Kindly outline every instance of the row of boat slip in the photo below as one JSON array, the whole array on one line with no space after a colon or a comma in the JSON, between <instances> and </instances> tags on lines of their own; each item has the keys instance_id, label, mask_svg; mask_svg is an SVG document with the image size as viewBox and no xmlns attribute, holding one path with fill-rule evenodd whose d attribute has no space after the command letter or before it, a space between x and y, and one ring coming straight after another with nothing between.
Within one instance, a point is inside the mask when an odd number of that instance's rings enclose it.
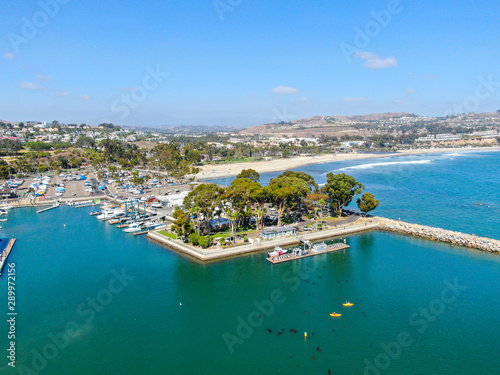
<instances>
[{"instance_id":1,"label":"row of boat slip","mask_svg":"<svg viewBox=\"0 0 500 375\"><path fill-rule=\"evenodd\" d=\"M296 247L291 252L278 246L276 246L274 250L268 254L267 260L274 264L303 258L329 252L346 249L351 247L345 243L335 243L327 245L327 244L323 242L317 244L309 245L308 249L304 244L304 248Z\"/></svg>"},{"instance_id":2,"label":"row of boat slip","mask_svg":"<svg viewBox=\"0 0 500 375\"><path fill-rule=\"evenodd\" d=\"M166 224L161 222L157 220L153 220L151 221L141 222L137 222L129 224L127 228L122 230L125 232L128 233L133 233L142 231L147 230L157 230L166 228Z\"/></svg>"}]
</instances>

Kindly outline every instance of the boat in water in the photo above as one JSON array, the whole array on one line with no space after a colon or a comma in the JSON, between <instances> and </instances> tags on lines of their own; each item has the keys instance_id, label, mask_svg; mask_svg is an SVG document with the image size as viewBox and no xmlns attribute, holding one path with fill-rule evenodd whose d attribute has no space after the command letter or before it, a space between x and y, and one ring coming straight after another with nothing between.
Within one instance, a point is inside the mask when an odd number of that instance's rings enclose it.
<instances>
[{"instance_id":1,"label":"boat in water","mask_svg":"<svg viewBox=\"0 0 500 375\"><path fill-rule=\"evenodd\" d=\"M333 313L330 314L330 316L335 317L340 317L343 315L338 313L333 312Z\"/></svg>"},{"instance_id":2,"label":"boat in water","mask_svg":"<svg viewBox=\"0 0 500 375\"><path fill-rule=\"evenodd\" d=\"M343 306L348 307L350 307L354 305L353 303L349 302L345 302L343 305Z\"/></svg>"},{"instance_id":3,"label":"boat in water","mask_svg":"<svg viewBox=\"0 0 500 375\"><path fill-rule=\"evenodd\" d=\"M287 253L287 251L286 249L282 249L280 246L276 246L273 251L268 253L269 257L273 258L274 257L282 255Z\"/></svg>"},{"instance_id":4,"label":"boat in water","mask_svg":"<svg viewBox=\"0 0 500 375\"><path fill-rule=\"evenodd\" d=\"M140 223L133 223L135 224L130 224L128 228L122 230L125 232L128 233L132 233L140 231L143 229Z\"/></svg>"}]
</instances>

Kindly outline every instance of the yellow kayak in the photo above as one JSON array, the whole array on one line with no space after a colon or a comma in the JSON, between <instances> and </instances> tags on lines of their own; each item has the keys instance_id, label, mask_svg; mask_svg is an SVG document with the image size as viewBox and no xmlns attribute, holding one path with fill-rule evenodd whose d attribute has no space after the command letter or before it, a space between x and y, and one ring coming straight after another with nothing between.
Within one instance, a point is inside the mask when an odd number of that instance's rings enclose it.
<instances>
[{"instance_id":1,"label":"yellow kayak","mask_svg":"<svg viewBox=\"0 0 500 375\"><path fill-rule=\"evenodd\" d=\"M337 317L339 317L343 315L338 313L333 312L333 313L330 314L330 316Z\"/></svg>"},{"instance_id":2,"label":"yellow kayak","mask_svg":"<svg viewBox=\"0 0 500 375\"><path fill-rule=\"evenodd\" d=\"M347 302L343 304L343 306L350 307L354 305L353 303Z\"/></svg>"}]
</instances>

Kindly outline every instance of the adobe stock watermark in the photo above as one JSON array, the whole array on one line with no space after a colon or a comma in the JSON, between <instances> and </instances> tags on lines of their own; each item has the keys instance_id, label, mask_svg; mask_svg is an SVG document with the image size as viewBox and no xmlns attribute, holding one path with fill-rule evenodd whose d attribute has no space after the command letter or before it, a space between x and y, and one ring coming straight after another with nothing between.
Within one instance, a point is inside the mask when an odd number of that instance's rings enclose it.
<instances>
[{"instance_id":1,"label":"adobe stock watermark","mask_svg":"<svg viewBox=\"0 0 500 375\"><path fill-rule=\"evenodd\" d=\"M89 325L96 318L96 314L104 310L113 300L115 295L119 294L128 286L130 281L134 280L135 276L128 275L123 267L120 273L115 270L111 271L112 277L109 281L106 287L97 292L94 297L89 297L83 302L77 306L76 311L77 316L83 319L83 323L79 324L75 321L70 321L65 324L64 329L58 332L51 332L47 335L48 343L44 345L41 349L31 349L33 355L30 365L19 364L16 368L19 375L37 375L47 368L50 362L55 360L62 351L69 346L71 340L79 336L84 328L85 325Z\"/></svg>"},{"instance_id":2,"label":"adobe stock watermark","mask_svg":"<svg viewBox=\"0 0 500 375\"><path fill-rule=\"evenodd\" d=\"M457 103L453 104L453 108L445 114L445 116L466 113L473 112L477 111L480 105L480 102L489 99L496 89L500 87L500 81L494 81L492 74L489 74L487 78L480 76L478 78L479 83L477 84L473 95L470 95L465 98L462 103Z\"/></svg>"},{"instance_id":3,"label":"adobe stock watermark","mask_svg":"<svg viewBox=\"0 0 500 375\"><path fill-rule=\"evenodd\" d=\"M111 104L111 110L115 113L119 114L120 120L125 120L133 109L137 108L139 104L146 100L148 93L158 88L165 78L167 78L169 74L162 71L159 65L154 69L149 66L145 68L147 73L142 80L141 85L132 88L129 93L122 94L120 98L114 100Z\"/></svg>"},{"instance_id":4,"label":"adobe stock watermark","mask_svg":"<svg viewBox=\"0 0 500 375\"><path fill-rule=\"evenodd\" d=\"M288 106L284 105L282 110L281 111L276 108L273 109L274 116L273 116L271 121L278 122L287 122L293 120L297 118L295 115L288 112Z\"/></svg>"},{"instance_id":5,"label":"adobe stock watermark","mask_svg":"<svg viewBox=\"0 0 500 375\"><path fill-rule=\"evenodd\" d=\"M225 332L222 337L230 354L234 354L236 345L242 345L246 339L250 338L256 329L263 325L265 318L272 316L275 311L277 306L284 304L287 300L286 290L282 288L276 288L271 291L268 299L260 301L254 300L253 302L254 310L244 317L240 316L236 318L237 325L234 333ZM305 280L310 272L309 269L313 270L317 261L311 259L314 264L303 265L302 268L294 272L288 271L284 273L281 279L284 285L288 285L287 292L294 292L300 288L301 281Z\"/></svg>"},{"instance_id":6,"label":"adobe stock watermark","mask_svg":"<svg viewBox=\"0 0 500 375\"><path fill-rule=\"evenodd\" d=\"M23 17L22 20L22 24L20 33L9 32L7 36L13 50L16 54L19 53L19 47L26 44L37 35L39 31L49 23L50 19L55 17L59 14L60 6L68 4L71 0L42 0L37 3L41 10L34 13L31 18Z\"/></svg>"},{"instance_id":7,"label":"adobe stock watermark","mask_svg":"<svg viewBox=\"0 0 500 375\"><path fill-rule=\"evenodd\" d=\"M353 57L356 53L361 52L370 45L371 41L379 35L383 29L384 29L391 23L393 16L399 14L403 9L399 0L390 0L387 4L386 8L379 11L372 10L370 13L372 19L366 23L363 28L355 27L354 30L355 33L352 44L342 42L339 46L347 62L351 63Z\"/></svg>"},{"instance_id":8,"label":"adobe stock watermark","mask_svg":"<svg viewBox=\"0 0 500 375\"><path fill-rule=\"evenodd\" d=\"M447 305L453 304L467 287L459 284L456 277L453 283L446 280L444 281L445 287L441 292L439 297L434 299L425 307L420 307L418 311L410 315L408 320L411 327L415 327L416 333L420 335L424 333L432 322L436 321L437 317L445 312ZM411 346L416 340L415 332L405 331L401 331L393 342L379 344L382 350L372 361L364 358L364 375L379 375L391 365L392 361L397 360L402 353L404 348Z\"/></svg>"},{"instance_id":9,"label":"adobe stock watermark","mask_svg":"<svg viewBox=\"0 0 500 375\"><path fill-rule=\"evenodd\" d=\"M228 12L232 12L239 6L240 6L243 1L244 0L215 0L213 3L214 8L221 22L224 21L224 15Z\"/></svg>"}]
</instances>

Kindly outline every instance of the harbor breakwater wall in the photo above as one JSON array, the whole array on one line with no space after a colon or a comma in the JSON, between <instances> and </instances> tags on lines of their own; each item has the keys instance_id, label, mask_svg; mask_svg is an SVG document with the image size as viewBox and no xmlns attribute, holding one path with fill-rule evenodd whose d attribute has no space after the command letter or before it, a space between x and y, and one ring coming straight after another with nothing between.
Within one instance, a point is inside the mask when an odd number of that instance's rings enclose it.
<instances>
[{"instance_id":1,"label":"harbor breakwater wall","mask_svg":"<svg viewBox=\"0 0 500 375\"><path fill-rule=\"evenodd\" d=\"M495 253L500 253L500 241L493 239L471 235L453 231L421 225L408 223L389 219L378 217L376 219L380 225L377 229L425 238L436 241L448 243L453 245L462 246Z\"/></svg>"}]
</instances>

